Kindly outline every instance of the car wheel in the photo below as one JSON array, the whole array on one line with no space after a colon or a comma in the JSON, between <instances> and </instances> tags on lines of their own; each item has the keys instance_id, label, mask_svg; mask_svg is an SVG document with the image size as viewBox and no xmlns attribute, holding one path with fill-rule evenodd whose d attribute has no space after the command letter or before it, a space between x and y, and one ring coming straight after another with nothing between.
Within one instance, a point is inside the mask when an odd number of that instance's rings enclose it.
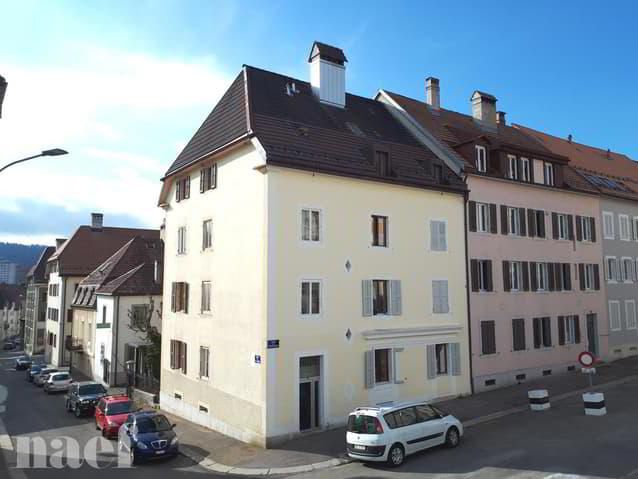
<instances>
[{"instance_id":1,"label":"car wheel","mask_svg":"<svg viewBox=\"0 0 638 479\"><path fill-rule=\"evenodd\" d=\"M452 425L447 431L445 439L445 443L446 447L450 448L454 448L458 446L460 442L460 435L458 429Z\"/></svg>"},{"instance_id":2,"label":"car wheel","mask_svg":"<svg viewBox=\"0 0 638 479\"><path fill-rule=\"evenodd\" d=\"M398 467L404 462L405 456L404 450L402 445L398 444L394 444L390 449L388 456L388 462L390 466L394 467Z\"/></svg>"}]
</instances>

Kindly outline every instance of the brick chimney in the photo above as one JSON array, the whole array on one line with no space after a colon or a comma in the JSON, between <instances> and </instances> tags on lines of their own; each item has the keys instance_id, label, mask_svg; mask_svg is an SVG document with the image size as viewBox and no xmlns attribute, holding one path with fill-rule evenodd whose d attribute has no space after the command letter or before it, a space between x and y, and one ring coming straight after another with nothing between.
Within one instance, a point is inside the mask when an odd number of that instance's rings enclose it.
<instances>
[{"instance_id":1,"label":"brick chimney","mask_svg":"<svg viewBox=\"0 0 638 479\"><path fill-rule=\"evenodd\" d=\"M91 229L95 231L101 231L103 227L103 214L101 213L91 213Z\"/></svg>"},{"instance_id":2,"label":"brick chimney","mask_svg":"<svg viewBox=\"0 0 638 479\"><path fill-rule=\"evenodd\" d=\"M496 104L497 100L493 95L476 90L471 97L472 114L475 119L484 122L488 124L495 125L497 120L496 115Z\"/></svg>"},{"instance_id":3,"label":"brick chimney","mask_svg":"<svg viewBox=\"0 0 638 479\"><path fill-rule=\"evenodd\" d=\"M440 108L440 92L439 79L432 77L428 77L425 82L426 82L425 88L426 92L426 103L434 109L439 110Z\"/></svg>"},{"instance_id":4,"label":"brick chimney","mask_svg":"<svg viewBox=\"0 0 638 479\"><path fill-rule=\"evenodd\" d=\"M497 111L496 114L497 123L502 125L506 125L506 112L501 111Z\"/></svg>"}]
</instances>

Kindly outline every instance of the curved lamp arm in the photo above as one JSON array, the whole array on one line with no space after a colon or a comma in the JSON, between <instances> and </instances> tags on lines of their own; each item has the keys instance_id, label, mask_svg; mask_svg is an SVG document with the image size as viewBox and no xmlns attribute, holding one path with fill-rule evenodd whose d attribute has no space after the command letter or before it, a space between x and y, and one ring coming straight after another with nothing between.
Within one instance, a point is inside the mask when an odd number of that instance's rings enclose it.
<instances>
[{"instance_id":1,"label":"curved lamp arm","mask_svg":"<svg viewBox=\"0 0 638 479\"><path fill-rule=\"evenodd\" d=\"M24 158L10 163L0 168L0 173L6 169L16 164L30 160L36 158L44 156L59 156L69 154L66 150L55 148L56 149L46 150L39 154Z\"/></svg>"}]
</instances>

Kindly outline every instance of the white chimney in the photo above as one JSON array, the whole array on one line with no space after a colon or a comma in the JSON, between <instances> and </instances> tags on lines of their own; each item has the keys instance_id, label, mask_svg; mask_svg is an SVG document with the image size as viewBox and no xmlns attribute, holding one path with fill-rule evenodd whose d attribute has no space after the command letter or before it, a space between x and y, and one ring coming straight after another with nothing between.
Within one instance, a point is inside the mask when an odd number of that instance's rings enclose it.
<instances>
[{"instance_id":1,"label":"white chimney","mask_svg":"<svg viewBox=\"0 0 638 479\"><path fill-rule=\"evenodd\" d=\"M439 110L440 108L440 92L439 79L432 77L428 77L426 80L426 103L434 109Z\"/></svg>"},{"instance_id":2,"label":"white chimney","mask_svg":"<svg viewBox=\"0 0 638 479\"><path fill-rule=\"evenodd\" d=\"M102 230L103 226L103 214L101 213L91 213L91 229L98 231Z\"/></svg>"},{"instance_id":3,"label":"white chimney","mask_svg":"<svg viewBox=\"0 0 638 479\"><path fill-rule=\"evenodd\" d=\"M60 249L60 248L66 241L66 239L64 238L56 238L55 241L56 247L56 251Z\"/></svg>"},{"instance_id":4,"label":"white chimney","mask_svg":"<svg viewBox=\"0 0 638 479\"><path fill-rule=\"evenodd\" d=\"M497 100L494 96L477 90L473 94L471 98L472 110L472 114L474 118L492 125L495 125L497 120L496 115L496 104Z\"/></svg>"},{"instance_id":5,"label":"white chimney","mask_svg":"<svg viewBox=\"0 0 638 479\"><path fill-rule=\"evenodd\" d=\"M502 125L506 125L506 112L501 111L497 111L496 113L497 119L497 123Z\"/></svg>"},{"instance_id":6,"label":"white chimney","mask_svg":"<svg viewBox=\"0 0 638 479\"><path fill-rule=\"evenodd\" d=\"M315 41L312 46L308 61L310 64L310 81L313 94L323 103L343 108L345 107L345 63L347 60L342 50L338 48Z\"/></svg>"}]
</instances>

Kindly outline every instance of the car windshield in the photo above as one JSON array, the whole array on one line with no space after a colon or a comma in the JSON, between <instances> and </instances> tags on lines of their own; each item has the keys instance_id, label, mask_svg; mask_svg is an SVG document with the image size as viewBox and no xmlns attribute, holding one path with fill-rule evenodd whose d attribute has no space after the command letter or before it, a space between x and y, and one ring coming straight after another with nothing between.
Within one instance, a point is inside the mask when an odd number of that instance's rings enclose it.
<instances>
[{"instance_id":1,"label":"car windshield","mask_svg":"<svg viewBox=\"0 0 638 479\"><path fill-rule=\"evenodd\" d=\"M80 386L79 389L79 394L82 395L88 395L101 394L106 392L105 388L102 385L98 384L90 384L88 385Z\"/></svg>"},{"instance_id":2,"label":"car windshield","mask_svg":"<svg viewBox=\"0 0 638 479\"><path fill-rule=\"evenodd\" d=\"M153 416L139 417L136 422L138 433L150 433L170 430L171 426L166 417L162 415L157 415Z\"/></svg>"},{"instance_id":3,"label":"car windshield","mask_svg":"<svg viewBox=\"0 0 638 479\"><path fill-rule=\"evenodd\" d=\"M348 421L347 427L347 431L359 434L377 434L375 419L373 416L357 415L350 415Z\"/></svg>"},{"instance_id":4,"label":"car windshield","mask_svg":"<svg viewBox=\"0 0 638 479\"><path fill-rule=\"evenodd\" d=\"M123 414L131 412L132 406L132 401L123 401L119 402L112 403L107 405L106 411L106 415L116 415Z\"/></svg>"}]
</instances>

